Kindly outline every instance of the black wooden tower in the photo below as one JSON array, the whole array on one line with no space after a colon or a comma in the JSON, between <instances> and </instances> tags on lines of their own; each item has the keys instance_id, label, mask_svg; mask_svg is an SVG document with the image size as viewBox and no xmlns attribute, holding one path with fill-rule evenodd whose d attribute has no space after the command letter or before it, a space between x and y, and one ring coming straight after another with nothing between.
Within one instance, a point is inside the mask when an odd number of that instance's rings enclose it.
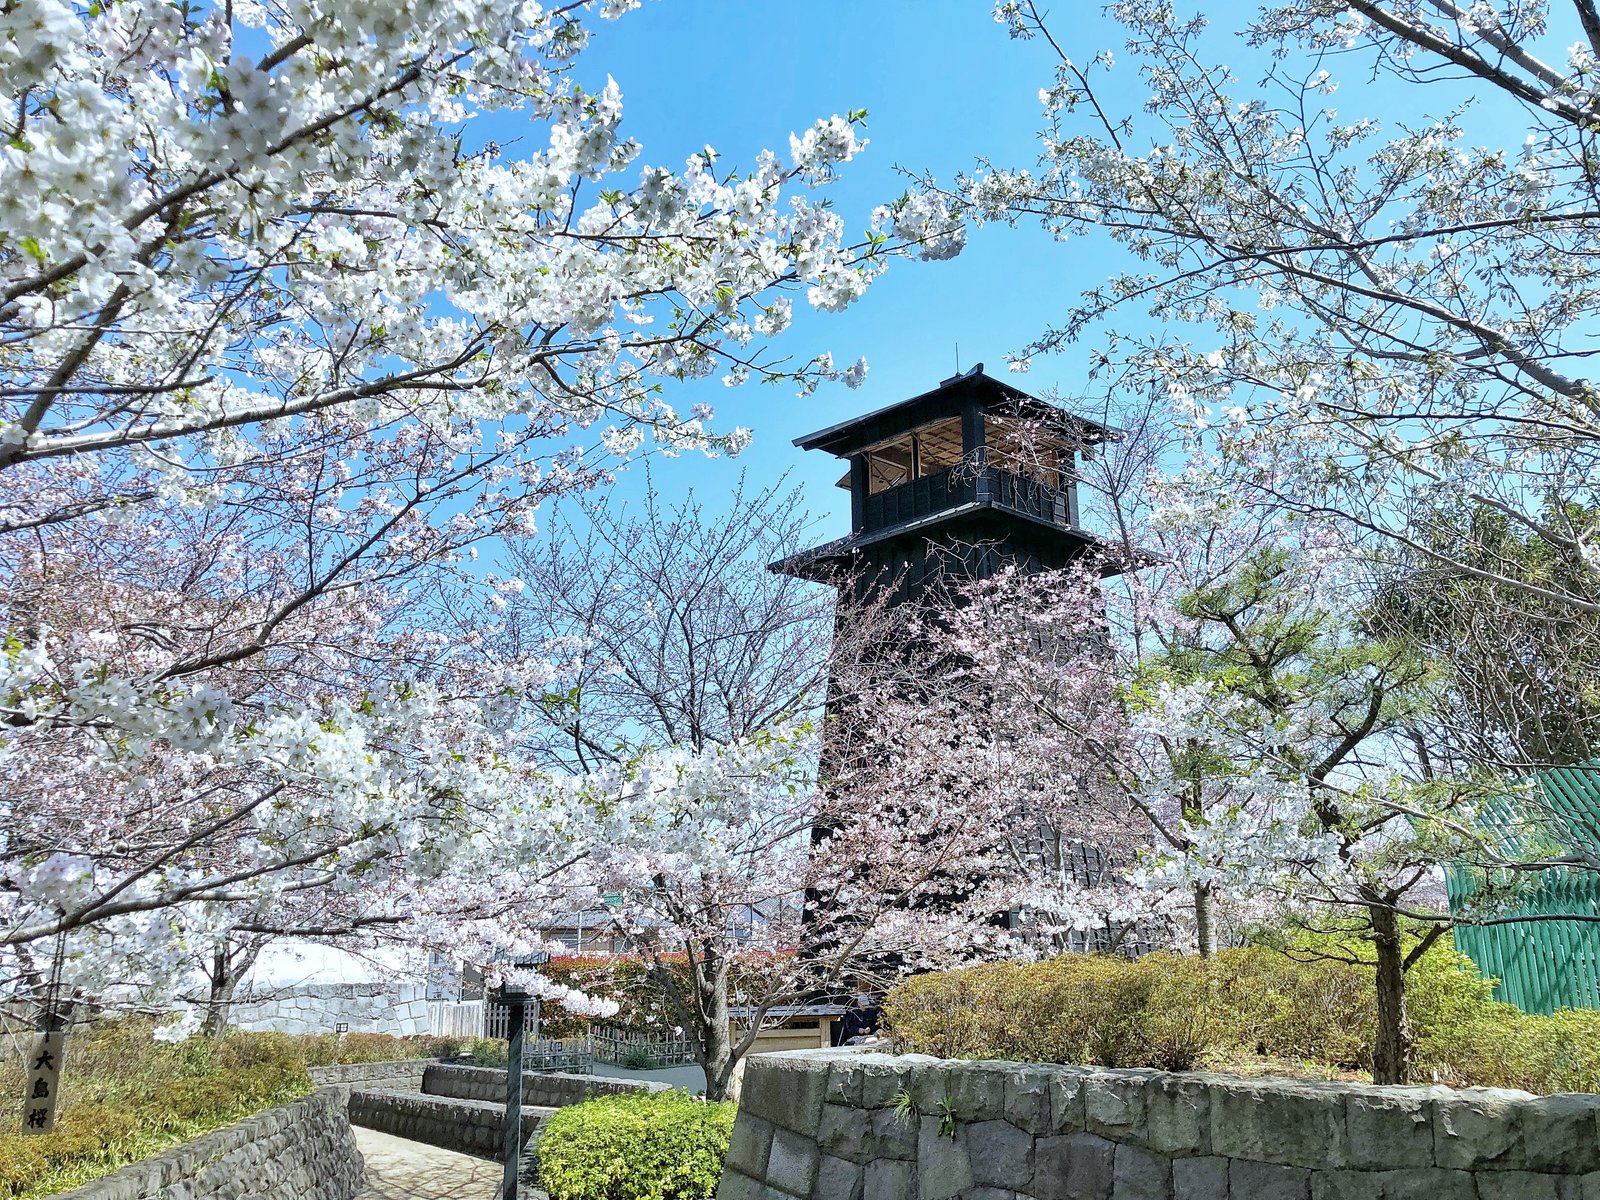
<instances>
[{"instance_id":1,"label":"black wooden tower","mask_svg":"<svg viewBox=\"0 0 1600 1200\"><path fill-rule=\"evenodd\" d=\"M1072 414L987 375L981 365L944 381L934 390L796 439L795 445L806 450L822 450L849 461L849 470L838 483L851 493L851 533L771 565L778 572L832 583L846 576L863 588L894 586L894 603L932 601L939 586L989 577L1009 565L1028 574L1063 568L1104 544L1079 524L1078 462L1118 432ZM1117 570L1107 559L1100 568L1105 575Z\"/></svg>"},{"instance_id":2,"label":"black wooden tower","mask_svg":"<svg viewBox=\"0 0 1600 1200\"><path fill-rule=\"evenodd\" d=\"M770 565L774 571L872 593L889 587L888 603L935 610L951 601L950 590L1011 567L1028 575L1063 568L1091 554L1102 577L1126 570L1127 562L1080 522L1078 464L1120 431L1068 412L985 374L982 365L947 379L931 391L796 439L800 449L826 451L848 461L849 471L838 481L851 495L851 533ZM1016 832L1019 853L1038 867L1067 871L1083 886L1101 883L1112 867L1098 847L1081 843L1062 845L1049 829L1021 822ZM1073 934L1064 948L1078 951L1127 949L1140 940L1135 929L1110 928ZM917 646L903 644L883 650L916 655ZM1017 913L996 916L1016 929Z\"/></svg>"}]
</instances>

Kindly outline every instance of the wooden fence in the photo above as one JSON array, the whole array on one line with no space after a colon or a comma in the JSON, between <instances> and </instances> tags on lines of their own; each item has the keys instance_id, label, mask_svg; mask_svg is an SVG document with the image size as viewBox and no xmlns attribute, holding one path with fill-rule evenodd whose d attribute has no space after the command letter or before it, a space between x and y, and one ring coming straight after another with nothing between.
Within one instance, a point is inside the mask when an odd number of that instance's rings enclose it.
<instances>
[{"instance_id":1,"label":"wooden fence","mask_svg":"<svg viewBox=\"0 0 1600 1200\"><path fill-rule=\"evenodd\" d=\"M484 1001L455 1001L428 1001L429 1032L432 1036L477 1038L485 1036Z\"/></svg>"}]
</instances>

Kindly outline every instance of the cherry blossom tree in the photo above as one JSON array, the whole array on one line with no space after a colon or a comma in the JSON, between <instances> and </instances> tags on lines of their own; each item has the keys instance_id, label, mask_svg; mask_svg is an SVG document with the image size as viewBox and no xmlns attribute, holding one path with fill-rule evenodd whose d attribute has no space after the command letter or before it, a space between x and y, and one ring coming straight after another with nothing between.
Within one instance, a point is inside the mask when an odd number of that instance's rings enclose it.
<instances>
[{"instance_id":1,"label":"cherry blossom tree","mask_svg":"<svg viewBox=\"0 0 1600 1200\"><path fill-rule=\"evenodd\" d=\"M694 492L671 504L647 478L645 497L634 505L603 492L556 504L539 535L509 542L509 563L525 587L508 601L504 623L508 655L549 647L568 648L574 663L570 691L550 705L549 720L530 730L536 760L579 772L636 752L640 745L676 745L695 750L735 741L788 718L820 712L834 655L845 658L881 615L876 606L861 606L849 614L844 635L835 645L835 605L830 589L767 570L767 565L799 550L812 521L796 489L779 484L756 490L744 475L713 512Z\"/></svg>"},{"instance_id":2,"label":"cherry blossom tree","mask_svg":"<svg viewBox=\"0 0 1600 1200\"><path fill-rule=\"evenodd\" d=\"M692 496L670 510L652 491L636 513L608 498L584 502L576 518L557 511L558 545L530 539L513 550L525 589L508 599L506 631L516 647L573 645L577 663L570 692L550 698L551 723L531 730L533 757L583 772L571 778L587 798L561 808L605 814L627 801L630 820L603 821L579 839L591 848L556 879L556 904L589 912L644 965L665 1009L690 1038L712 1096L735 1091L743 1057L776 1011L843 991L878 991L897 973L1014 945L993 917L1017 904L1001 888L1016 885L1014 863L1001 861L999 807L1020 802L1000 784L1001 761L1016 766L951 690L935 707L926 688L912 689L907 664L882 650L909 636L881 596L841 578L837 593L765 569L797 548L809 522L790 494L775 488L736 495L732 511L711 516ZM810 734L828 697L824 754ZM841 735L871 746L866 755L838 746ZM853 765L818 779L818 762Z\"/></svg>"},{"instance_id":3,"label":"cherry blossom tree","mask_svg":"<svg viewBox=\"0 0 1600 1200\"><path fill-rule=\"evenodd\" d=\"M1370 554L1449 567L1516 596L1592 614L1597 557L1585 513L1595 511L1596 393L1586 367L1599 217L1589 160L1600 30L1591 1L1459 5L1449 0L1331 0L1261 8L1232 43L1193 6L1127 0L1108 9L1126 47L1081 49L1030 0L1003 0L994 11L1015 38L1036 39L1056 61L1041 93L1046 117L1036 167L991 162L944 186L924 180L924 193L948 200L974 221L1037 222L1059 239L1110 239L1127 264L1089 290L1018 355L1018 362L1091 338L1094 374L1111 389L1172 397L1190 434L1207 449L1197 479L1216 491L1247 484L1268 504L1330 516ZM1561 570L1541 575L1512 553L1490 558L1425 536L1435 517L1461 503L1482 507L1561 558Z\"/></svg>"},{"instance_id":4,"label":"cherry blossom tree","mask_svg":"<svg viewBox=\"0 0 1600 1200\"><path fill-rule=\"evenodd\" d=\"M17 999L77 988L103 999L172 992L182 951L238 932L346 934L407 919L420 936L445 937L451 915L486 945L521 936L509 911L577 853L581 818L517 752L528 697L556 688L564 663L492 652L497 598L516 584L474 564L479 543L528 527L542 501L607 482L613 464L651 440L673 450L737 451L749 434L714 430L709 410L678 414L663 397L667 384L704 376L860 383L865 364L837 370L827 354L786 366L762 348L789 323L793 291L824 311L846 307L896 253L945 257L961 233L928 201L883 210L858 241L811 192L861 149L860 114L824 119L745 172L726 171L708 148L681 167L635 166L641 147L622 136L619 86L584 69L586 6L483 2L233 6L19 0L0 13L0 85L6 96L0 202L0 560L5 561L0 840L0 987ZM520 113L533 146L522 158L471 132L488 114ZM511 895L485 895L492 875Z\"/></svg>"}]
</instances>

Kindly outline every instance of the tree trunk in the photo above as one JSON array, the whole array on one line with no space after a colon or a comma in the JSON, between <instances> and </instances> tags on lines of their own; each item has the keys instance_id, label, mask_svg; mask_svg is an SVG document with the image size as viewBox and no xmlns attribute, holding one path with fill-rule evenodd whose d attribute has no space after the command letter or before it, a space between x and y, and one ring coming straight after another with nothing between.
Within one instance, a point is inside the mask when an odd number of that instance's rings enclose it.
<instances>
[{"instance_id":1,"label":"tree trunk","mask_svg":"<svg viewBox=\"0 0 1600 1200\"><path fill-rule=\"evenodd\" d=\"M239 983L253 966L264 944L264 940L254 940L235 947L225 937L218 945L213 954L209 980L207 1011L200 1029L203 1035L219 1040L225 1035L233 998Z\"/></svg>"},{"instance_id":2,"label":"tree trunk","mask_svg":"<svg viewBox=\"0 0 1600 1200\"><path fill-rule=\"evenodd\" d=\"M730 1031L726 971L716 971L709 981L708 994L704 996L704 1011L707 1015L707 1023L703 1035L702 1067L706 1083L705 1096L710 1102L735 1099L734 1074L737 1063L733 1056L733 1049Z\"/></svg>"},{"instance_id":3,"label":"tree trunk","mask_svg":"<svg viewBox=\"0 0 1600 1200\"><path fill-rule=\"evenodd\" d=\"M1198 884L1193 889L1197 944L1199 957L1203 959L1209 959L1213 957L1216 948L1215 909L1213 888L1208 884Z\"/></svg>"},{"instance_id":4,"label":"tree trunk","mask_svg":"<svg viewBox=\"0 0 1600 1200\"><path fill-rule=\"evenodd\" d=\"M1372 905L1368 908L1376 954L1376 992L1377 1026L1373 1055L1373 1079L1376 1084L1403 1084L1408 1082L1412 1041L1412 1034L1405 1008L1405 965L1397 916L1389 906Z\"/></svg>"}]
</instances>

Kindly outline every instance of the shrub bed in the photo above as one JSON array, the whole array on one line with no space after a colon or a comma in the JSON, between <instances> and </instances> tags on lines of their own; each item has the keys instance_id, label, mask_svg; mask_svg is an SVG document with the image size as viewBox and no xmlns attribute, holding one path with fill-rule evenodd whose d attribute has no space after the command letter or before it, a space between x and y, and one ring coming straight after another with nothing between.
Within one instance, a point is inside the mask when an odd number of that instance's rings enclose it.
<instances>
[{"instance_id":1,"label":"shrub bed","mask_svg":"<svg viewBox=\"0 0 1600 1200\"><path fill-rule=\"evenodd\" d=\"M1158 953L1135 961L1097 956L1066 956L1035 963L992 963L911 978L890 992L883 1007L890 1032L905 1048L951 1058L990 1058L1184 1070L1200 1068L1327 1076L1368 1071L1375 1023L1372 974L1358 965L1322 959L1305 962L1266 947L1223 951L1210 961ZM1580 1009L1539 1017L1492 1000L1492 986L1467 959L1442 944L1429 952L1408 972L1408 1013L1415 1034L1414 1067L1418 1080L1462 1085L1514 1087L1537 1093L1600 1091L1600 1012Z\"/></svg>"},{"instance_id":2,"label":"shrub bed","mask_svg":"<svg viewBox=\"0 0 1600 1200\"><path fill-rule=\"evenodd\" d=\"M460 1039L386 1037L381 1035L312 1036L235 1032L220 1041L199 1037L175 1044L153 1041L151 1020L124 1019L100 1022L69 1034L63 1080L63 1101L53 1133L25 1138L19 1131L27 1038L8 1045L0 1066L0 1091L6 1128L0 1135L0 1196L30 1200L75 1187L176 1144L310 1092L309 1066L440 1056L456 1052Z\"/></svg>"},{"instance_id":3,"label":"shrub bed","mask_svg":"<svg viewBox=\"0 0 1600 1200\"><path fill-rule=\"evenodd\" d=\"M549 1117L539 1148L538 1182L553 1200L707 1200L715 1194L729 1144L736 1105L729 1103L708 1103L680 1091L599 1098L560 1109Z\"/></svg>"}]
</instances>

